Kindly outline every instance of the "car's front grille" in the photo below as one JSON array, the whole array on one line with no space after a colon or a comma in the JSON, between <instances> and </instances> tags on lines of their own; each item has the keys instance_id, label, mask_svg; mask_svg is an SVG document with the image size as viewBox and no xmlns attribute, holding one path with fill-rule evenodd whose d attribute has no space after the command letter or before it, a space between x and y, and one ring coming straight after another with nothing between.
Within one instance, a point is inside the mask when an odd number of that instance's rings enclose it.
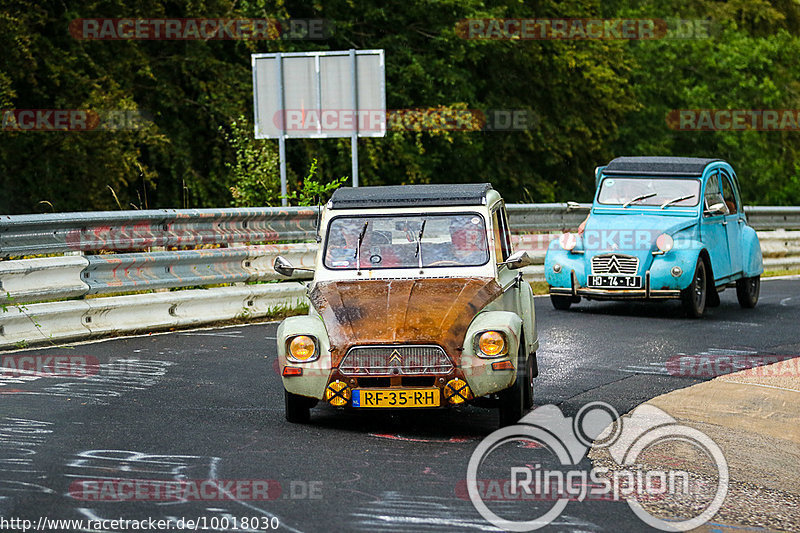
<instances>
[{"instance_id":1,"label":"car's front grille","mask_svg":"<svg viewBox=\"0 0 800 533\"><path fill-rule=\"evenodd\" d=\"M593 274L611 274L634 275L638 272L639 259L633 256L618 254L604 254L593 257L591 263Z\"/></svg>"},{"instance_id":2,"label":"car's front grille","mask_svg":"<svg viewBox=\"0 0 800 533\"><path fill-rule=\"evenodd\" d=\"M339 367L340 372L345 375L364 376L410 375L428 375L449 373L453 368L453 363L440 346L432 345L372 345L368 346L355 346L347 352Z\"/></svg>"}]
</instances>

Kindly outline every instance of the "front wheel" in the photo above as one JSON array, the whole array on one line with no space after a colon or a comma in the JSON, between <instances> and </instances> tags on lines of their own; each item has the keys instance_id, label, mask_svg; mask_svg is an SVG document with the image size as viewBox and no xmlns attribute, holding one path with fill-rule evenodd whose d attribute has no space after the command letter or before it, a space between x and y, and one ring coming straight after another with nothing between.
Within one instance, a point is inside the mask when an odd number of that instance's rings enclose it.
<instances>
[{"instance_id":1,"label":"front wheel","mask_svg":"<svg viewBox=\"0 0 800 533\"><path fill-rule=\"evenodd\" d=\"M524 393L524 409L529 410L534 406L533 384L533 380L536 373L535 363L536 354L534 353L528 357L528 361L526 366L527 370L527 381Z\"/></svg>"},{"instance_id":2,"label":"front wheel","mask_svg":"<svg viewBox=\"0 0 800 533\"><path fill-rule=\"evenodd\" d=\"M746 308L753 308L756 306L760 292L760 276L754 276L756 277L744 278L737 280L736 285L737 298L741 307Z\"/></svg>"},{"instance_id":3,"label":"front wheel","mask_svg":"<svg viewBox=\"0 0 800 533\"><path fill-rule=\"evenodd\" d=\"M554 308L558 310L568 310L573 302L573 297L569 296L556 295L552 294L550 296L551 302Z\"/></svg>"},{"instance_id":4,"label":"front wheel","mask_svg":"<svg viewBox=\"0 0 800 533\"><path fill-rule=\"evenodd\" d=\"M524 358L524 340L519 349L517 374L514 382L511 387L499 393L499 426L504 427L516 424L526 411L526 403L528 397L532 403L533 395L531 373L529 368L530 362L530 358Z\"/></svg>"},{"instance_id":5,"label":"front wheel","mask_svg":"<svg viewBox=\"0 0 800 533\"><path fill-rule=\"evenodd\" d=\"M310 410L317 402L315 399L309 398L291 393L285 390L285 416L287 421L293 423L308 423L310 420Z\"/></svg>"},{"instance_id":6,"label":"front wheel","mask_svg":"<svg viewBox=\"0 0 800 533\"><path fill-rule=\"evenodd\" d=\"M689 316L695 318L699 318L703 316L706 307L707 291L707 270L706 263L703 257L699 257L696 266L693 278L691 284L681 292L681 297L684 308Z\"/></svg>"}]
</instances>

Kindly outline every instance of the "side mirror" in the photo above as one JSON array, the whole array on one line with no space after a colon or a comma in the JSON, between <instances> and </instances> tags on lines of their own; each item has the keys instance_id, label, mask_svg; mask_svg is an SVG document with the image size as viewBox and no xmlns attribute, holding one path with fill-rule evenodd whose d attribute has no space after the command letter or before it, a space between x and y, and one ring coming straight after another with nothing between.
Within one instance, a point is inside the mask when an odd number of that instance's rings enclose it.
<instances>
[{"instance_id":1,"label":"side mirror","mask_svg":"<svg viewBox=\"0 0 800 533\"><path fill-rule=\"evenodd\" d=\"M282 275L287 277L291 277L294 273L295 269L291 263L288 260L281 256L278 256L274 261L273 266L274 270L278 273Z\"/></svg>"},{"instance_id":2,"label":"side mirror","mask_svg":"<svg viewBox=\"0 0 800 533\"><path fill-rule=\"evenodd\" d=\"M509 259L500 264L504 264L511 270L518 269L529 266L534 264L532 258L528 255L526 251L517 251L507 258Z\"/></svg>"},{"instance_id":3,"label":"side mirror","mask_svg":"<svg viewBox=\"0 0 800 533\"><path fill-rule=\"evenodd\" d=\"M727 211L726 207L724 203L717 203L710 206L704 213L705 215L710 216L724 215Z\"/></svg>"}]
</instances>

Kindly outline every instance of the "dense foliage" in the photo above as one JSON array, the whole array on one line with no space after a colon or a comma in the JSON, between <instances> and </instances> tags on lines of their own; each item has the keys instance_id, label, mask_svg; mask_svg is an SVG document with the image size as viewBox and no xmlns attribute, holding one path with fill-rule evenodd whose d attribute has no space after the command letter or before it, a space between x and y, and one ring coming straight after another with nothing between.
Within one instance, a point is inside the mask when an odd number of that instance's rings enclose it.
<instances>
[{"instance_id":1,"label":"dense foliage","mask_svg":"<svg viewBox=\"0 0 800 533\"><path fill-rule=\"evenodd\" d=\"M388 108L398 109L439 107L476 110L525 109L533 119L525 131L389 131L386 137L360 140L360 183L387 184L491 181L510 202L588 201L593 188L593 168L618 155L692 155L726 157L739 172L747 202L763 204L800 204L800 131L677 132L665 119L673 109L800 109L800 4L792 0L652 0L643 2L586 0L555 1L401 0L188 0L77 0L73 2L0 0L0 109L81 109L126 111L136 119L134 128L80 132L0 131L1 213L132 208L193 207L280 203L277 179L277 141L252 140L251 52L381 48L386 50ZM330 37L320 40L201 41L139 40L98 41L75 39L68 30L71 20L94 17L166 18L189 17L321 18L335 23ZM459 20L493 18L589 17L702 19L712 22L711 38L642 40L481 40L461 38ZM322 184L350 174L350 139L287 141L291 190L300 191L313 159Z\"/></svg>"}]
</instances>

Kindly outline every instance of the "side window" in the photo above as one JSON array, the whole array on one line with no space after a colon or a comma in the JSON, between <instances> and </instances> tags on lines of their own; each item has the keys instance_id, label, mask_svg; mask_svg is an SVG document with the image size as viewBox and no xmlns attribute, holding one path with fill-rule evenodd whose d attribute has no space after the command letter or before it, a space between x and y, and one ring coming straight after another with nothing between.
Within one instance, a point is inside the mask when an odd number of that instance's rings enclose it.
<instances>
[{"instance_id":1,"label":"side window","mask_svg":"<svg viewBox=\"0 0 800 533\"><path fill-rule=\"evenodd\" d=\"M707 180L704 198L704 209L707 209L716 204L720 203L724 203L724 199L720 185L719 173L716 173Z\"/></svg>"},{"instance_id":2,"label":"side window","mask_svg":"<svg viewBox=\"0 0 800 533\"><path fill-rule=\"evenodd\" d=\"M510 243L508 240L508 233L506 229L506 223L505 218L501 213L502 209L498 209L493 212L492 219L493 234L494 240L496 259L498 263L504 261L510 256Z\"/></svg>"},{"instance_id":3,"label":"side window","mask_svg":"<svg viewBox=\"0 0 800 533\"><path fill-rule=\"evenodd\" d=\"M723 173L722 184L722 189L724 201L730 214L736 214L738 211L736 200L732 184L730 178L727 174Z\"/></svg>"}]
</instances>

